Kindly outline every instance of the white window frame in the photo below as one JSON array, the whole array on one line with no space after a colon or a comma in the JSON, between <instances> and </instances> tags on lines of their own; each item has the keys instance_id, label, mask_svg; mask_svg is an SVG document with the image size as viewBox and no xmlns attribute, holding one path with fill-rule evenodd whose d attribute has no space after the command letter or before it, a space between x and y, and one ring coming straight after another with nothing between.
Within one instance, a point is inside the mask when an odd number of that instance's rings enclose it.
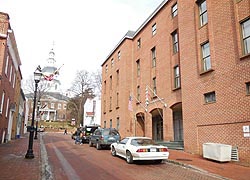
<instances>
[{"instance_id":1,"label":"white window frame","mask_svg":"<svg viewBox=\"0 0 250 180\"><path fill-rule=\"evenodd\" d=\"M156 22L152 27L152 35L154 36L155 35L157 30L157 27Z\"/></svg>"},{"instance_id":2,"label":"white window frame","mask_svg":"<svg viewBox=\"0 0 250 180\"><path fill-rule=\"evenodd\" d=\"M173 5L172 8L172 17L174 17L178 15L178 7L177 3Z\"/></svg>"},{"instance_id":3,"label":"white window frame","mask_svg":"<svg viewBox=\"0 0 250 180\"><path fill-rule=\"evenodd\" d=\"M8 97L6 108L5 117L9 116L8 115L8 111L9 103L9 99Z\"/></svg>"},{"instance_id":4,"label":"white window frame","mask_svg":"<svg viewBox=\"0 0 250 180\"><path fill-rule=\"evenodd\" d=\"M200 17L200 26L203 26L208 23L207 7L206 1L207 0L204 0L200 2L199 5L199 17L200 15L199 19Z\"/></svg>"},{"instance_id":5,"label":"white window frame","mask_svg":"<svg viewBox=\"0 0 250 180\"><path fill-rule=\"evenodd\" d=\"M5 69L5 74L8 75L8 70L9 58L9 54L7 54L6 62Z\"/></svg>"},{"instance_id":6,"label":"white window frame","mask_svg":"<svg viewBox=\"0 0 250 180\"><path fill-rule=\"evenodd\" d=\"M4 91L2 94L1 106L0 109L0 114L2 114L4 105L5 93Z\"/></svg>"},{"instance_id":7,"label":"white window frame","mask_svg":"<svg viewBox=\"0 0 250 180\"><path fill-rule=\"evenodd\" d=\"M245 55L250 54L250 19L247 20L241 23L242 38L243 48L243 55Z\"/></svg>"},{"instance_id":8,"label":"white window frame","mask_svg":"<svg viewBox=\"0 0 250 180\"><path fill-rule=\"evenodd\" d=\"M204 44L203 43L201 47L202 55L202 60L203 70L204 72L210 70L212 68L210 56L210 46L209 42L208 42Z\"/></svg>"}]
</instances>

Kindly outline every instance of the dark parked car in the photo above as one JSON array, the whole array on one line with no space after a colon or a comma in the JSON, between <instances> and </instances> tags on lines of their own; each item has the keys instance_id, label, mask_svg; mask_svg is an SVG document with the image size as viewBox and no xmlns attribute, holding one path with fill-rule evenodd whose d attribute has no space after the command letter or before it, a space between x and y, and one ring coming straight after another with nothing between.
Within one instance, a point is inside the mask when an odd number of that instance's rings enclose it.
<instances>
[{"instance_id":1,"label":"dark parked car","mask_svg":"<svg viewBox=\"0 0 250 180\"><path fill-rule=\"evenodd\" d=\"M95 145L97 150L99 150L106 147L106 148L110 148L110 146L111 144L120 140L120 135L118 131L114 128L98 128L100 129L96 129L92 135L90 137L89 141L89 145L91 148L94 144Z\"/></svg>"},{"instance_id":2,"label":"dark parked car","mask_svg":"<svg viewBox=\"0 0 250 180\"><path fill-rule=\"evenodd\" d=\"M100 125L88 125L84 126L81 130L82 132L82 143L89 143L89 139L91 135L92 135L94 131L100 127Z\"/></svg>"}]
</instances>

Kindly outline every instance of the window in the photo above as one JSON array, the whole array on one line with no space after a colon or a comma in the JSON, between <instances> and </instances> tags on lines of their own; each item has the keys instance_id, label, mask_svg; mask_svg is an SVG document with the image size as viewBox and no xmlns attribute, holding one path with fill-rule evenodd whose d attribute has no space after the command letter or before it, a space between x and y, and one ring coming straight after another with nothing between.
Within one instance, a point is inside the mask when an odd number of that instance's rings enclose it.
<instances>
[{"instance_id":1,"label":"window","mask_svg":"<svg viewBox=\"0 0 250 180\"><path fill-rule=\"evenodd\" d=\"M139 78L140 74L140 61L139 58L136 62L137 70L137 75Z\"/></svg>"},{"instance_id":2,"label":"window","mask_svg":"<svg viewBox=\"0 0 250 180\"><path fill-rule=\"evenodd\" d=\"M178 35L176 30L172 35L173 47L173 52L174 54L178 52Z\"/></svg>"},{"instance_id":3,"label":"window","mask_svg":"<svg viewBox=\"0 0 250 180\"><path fill-rule=\"evenodd\" d=\"M207 24L208 21L207 12L206 0L204 0L199 4L199 8L200 22L200 26L202 26L206 24Z\"/></svg>"},{"instance_id":4,"label":"window","mask_svg":"<svg viewBox=\"0 0 250 180\"><path fill-rule=\"evenodd\" d=\"M112 90L112 76L110 76L110 90Z\"/></svg>"},{"instance_id":5,"label":"window","mask_svg":"<svg viewBox=\"0 0 250 180\"><path fill-rule=\"evenodd\" d=\"M110 119L110 128L112 128L112 119Z\"/></svg>"},{"instance_id":6,"label":"window","mask_svg":"<svg viewBox=\"0 0 250 180\"><path fill-rule=\"evenodd\" d=\"M16 76L15 72L14 71L13 78L13 84L12 85L14 89L15 85L15 82L16 78L15 80Z\"/></svg>"},{"instance_id":7,"label":"window","mask_svg":"<svg viewBox=\"0 0 250 180\"><path fill-rule=\"evenodd\" d=\"M111 67L115 66L114 65L114 59L112 57L111 62Z\"/></svg>"},{"instance_id":8,"label":"window","mask_svg":"<svg viewBox=\"0 0 250 180\"><path fill-rule=\"evenodd\" d=\"M58 109L61 109L61 104L59 102L58 107Z\"/></svg>"},{"instance_id":9,"label":"window","mask_svg":"<svg viewBox=\"0 0 250 180\"><path fill-rule=\"evenodd\" d=\"M104 121L104 128L106 128L106 121Z\"/></svg>"},{"instance_id":10,"label":"window","mask_svg":"<svg viewBox=\"0 0 250 180\"><path fill-rule=\"evenodd\" d=\"M51 108L55 109L54 108L54 103L51 103Z\"/></svg>"},{"instance_id":11,"label":"window","mask_svg":"<svg viewBox=\"0 0 250 180\"><path fill-rule=\"evenodd\" d=\"M180 86L180 77L179 66L178 65L174 67L174 88L179 88Z\"/></svg>"},{"instance_id":12,"label":"window","mask_svg":"<svg viewBox=\"0 0 250 180\"><path fill-rule=\"evenodd\" d=\"M9 99L8 97L6 108L5 117L9 116L8 115L8 111L9 103Z\"/></svg>"},{"instance_id":13,"label":"window","mask_svg":"<svg viewBox=\"0 0 250 180\"><path fill-rule=\"evenodd\" d=\"M152 27L152 35L154 36L156 33L156 22Z\"/></svg>"},{"instance_id":14,"label":"window","mask_svg":"<svg viewBox=\"0 0 250 180\"><path fill-rule=\"evenodd\" d=\"M155 47L151 49L152 59L152 67L156 67L156 51Z\"/></svg>"},{"instance_id":15,"label":"window","mask_svg":"<svg viewBox=\"0 0 250 180\"><path fill-rule=\"evenodd\" d=\"M109 111L112 111L112 96L110 96L110 104Z\"/></svg>"},{"instance_id":16,"label":"window","mask_svg":"<svg viewBox=\"0 0 250 180\"><path fill-rule=\"evenodd\" d=\"M140 86L137 86L137 100L140 102L141 101L140 96Z\"/></svg>"},{"instance_id":17,"label":"window","mask_svg":"<svg viewBox=\"0 0 250 180\"><path fill-rule=\"evenodd\" d=\"M119 93L117 91L116 98L116 107L119 107Z\"/></svg>"},{"instance_id":18,"label":"window","mask_svg":"<svg viewBox=\"0 0 250 180\"><path fill-rule=\"evenodd\" d=\"M177 16L178 12L178 8L177 3L173 6L172 7L172 17L173 17Z\"/></svg>"},{"instance_id":19,"label":"window","mask_svg":"<svg viewBox=\"0 0 250 180\"><path fill-rule=\"evenodd\" d=\"M204 94L205 103L207 103L216 102L216 98L214 90L213 92L211 92Z\"/></svg>"},{"instance_id":20,"label":"window","mask_svg":"<svg viewBox=\"0 0 250 180\"><path fill-rule=\"evenodd\" d=\"M8 70L9 58L9 54L7 54L6 62L5 69L5 74L8 75Z\"/></svg>"},{"instance_id":21,"label":"window","mask_svg":"<svg viewBox=\"0 0 250 180\"><path fill-rule=\"evenodd\" d=\"M141 47L141 41L140 37L137 41L137 48L140 49Z\"/></svg>"},{"instance_id":22,"label":"window","mask_svg":"<svg viewBox=\"0 0 250 180\"><path fill-rule=\"evenodd\" d=\"M207 43L206 43L201 46L202 50L202 59L203 71L207 71L211 69L211 65L210 54L210 46L208 41Z\"/></svg>"},{"instance_id":23,"label":"window","mask_svg":"<svg viewBox=\"0 0 250 180\"><path fill-rule=\"evenodd\" d=\"M0 112L2 115L4 104L5 92L3 92L2 97L2 99L0 108Z\"/></svg>"},{"instance_id":24,"label":"window","mask_svg":"<svg viewBox=\"0 0 250 180\"><path fill-rule=\"evenodd\" d=\"M250 82L247 82L246 85L246 91L247 95L250 95Z\"/></svg>"},{"instance_id":25,"label":"window","mask_svg":"<svg viewBox=\"0 0 250 180\"><path fill-rule=\"evenodd\" d=\"M120 120L118 116L117 119L116 129L119 131L120 125Z\"/></svg>"},{"instance_id":26,"label":"window","mask_svg":"<svg viewBox=\"0 0 250 180\"><path fill-rule=\"evenodd\" d=\"M63 106L63 109L67 109L67 105L65 103Z\"/></svg>"},{"instance_id":27,"label":"window","mask_svg":"<svg viewBox=\"0 0 250 180\"><path fill-rule=\"evenodd\" d=\"M104 81L104 94L106 94L106 81Z\"/></svg>"},{"instance_id":28,"label":"window","mask_svg":"<svg viewBox=\"0 0 250 180\"><path fill-rule=\"evenodd\" d=\"M249 20L242 22L244 23L241 23L242 32L243 44L243 49L244 47L243 54L245 55L250 53L250 19L247 19Z\"/></svg>"},{"instance_id":29,"label":"window","mask_svg":"<svg viewBox=\"0 0 250 180\"><path fill-rule=\"evenodd\" d=\"M117 78L117 82L116 80L117 87L119 84L119 70L117 70L116 72Z\"/></svg>"},{"instance_id":30,"label":"window","mask_svg":"<svg viewBox=\"0 0 250 180\"><path fill-rule=\"evenodd\" d=\"M9 81L11 82L12 76L12 72L13 68L11 64L10 71Z\"/></svg>"},{"instance_id":31,"label":"window","mask_svg":"<svg viewBox=\"0 0 250 180\"><path fill-rule=\"evenodd\" d=\"M119 50L118 55L118 60L122 59L121 58L121 52Z\"/></svg>"},{"instance_id":32,"label":"window","mask_svg":"<svg viewBox=\"0 0 250 180\"><path fill-rule=\"evenodd\" d=\"M105 67L105 71L107 74L108 70L108 65L106 65Z\"/></svg>"},{"instance_id":33,"label":"window","mask_svg":"<svg viewBox=\"0 0 250 180\"><path fill-rule=\"evenodd\" d=\"M156 96L157 92L156 85L156 77L154 77L153 80L153 96Z\"/></svg>"}]
</instances>

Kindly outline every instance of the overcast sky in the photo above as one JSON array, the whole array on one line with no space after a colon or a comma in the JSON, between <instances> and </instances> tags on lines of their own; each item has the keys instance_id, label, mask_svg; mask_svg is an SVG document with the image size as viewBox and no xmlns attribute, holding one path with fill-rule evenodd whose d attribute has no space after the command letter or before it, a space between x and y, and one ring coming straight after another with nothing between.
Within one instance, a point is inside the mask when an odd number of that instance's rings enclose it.
<instances>
[{"instance_id":1,"label":"overcast sky","mask_svg":"<svg viewBox=\"0 0 250 180\"><path fill-rule=\"evenodd\" d=\"M139 27L150 15L158 6L164 0L39 0L0 0L0 12L8 13L10 17L10 21L11 27L14 31L21 62L22 62L21 69L24 81L31 76L38 65L42 67L46 64L49 52L54 43L56 66L59 67L64 64L60 71L59 80L61 81L63 90L69 88L75 76L76 70L86 70L94 73L97 69L101 69L101 65L109 54L122 38L128 30L136 31Z\"/></svg>"}]
</instances>

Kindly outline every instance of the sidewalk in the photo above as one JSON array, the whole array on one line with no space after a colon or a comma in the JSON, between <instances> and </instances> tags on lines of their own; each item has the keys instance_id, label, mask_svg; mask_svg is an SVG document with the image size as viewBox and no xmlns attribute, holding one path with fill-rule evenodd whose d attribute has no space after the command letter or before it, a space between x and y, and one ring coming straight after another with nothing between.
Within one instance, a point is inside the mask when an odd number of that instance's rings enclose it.
<instances>
[{"instance_id":1,"label":"sidewalk","mask_svg":"<svg viewBox=\"0 0 250 180\"><path fill-rule=\"evenodd\" d=\"M225 177L226 179L239 180L249 180L250 178L250 167L241 166L235 162L219 162L206 159L198 155L196 155L188 153L181 151L173 150L169 150L170 153L168 161L177 164L190 168L191 168L204 172L215 174L221 177Z\"/></svg>"},{"instance_id":2,"label":"sidewalk","mask_svg":"<svg viewBox=\"0 0 250 180\"><path fill-rule=\"evenodd\" d=\"M0 179L7 180L41 180L40 175L41 164L40 161L40 146L39 139L33 141L33 153L35 157L34 159L26 159L25 156L27 152L28 149L29 133L19 139L13 140L5 144L0 144Z\"/></svg>"},{"instance_id":3,"label":"sidewalk","mask_svg":"<svg viewBox=\"0 0 250 180\"><path fill-rule=\"evenodd\" d=\"M0 179L9 180L41 180L41 169L42 169L40 149L41 147L40 142L40 138L38 135L38 140L33 140L33 152L36 158L32 159L25 159L25 155L28 148L29 134L27 134L19 139L13 140L5 144L0 144ZM169 162L189 168L208 173L214 174L220 177L224 177L225 179L240 180L249 180L250 174L250 167L245 167L232 162L221 163L205 159L200 156L191 154L182 151L170 150Z\"/></svg>"}]
</instances>

